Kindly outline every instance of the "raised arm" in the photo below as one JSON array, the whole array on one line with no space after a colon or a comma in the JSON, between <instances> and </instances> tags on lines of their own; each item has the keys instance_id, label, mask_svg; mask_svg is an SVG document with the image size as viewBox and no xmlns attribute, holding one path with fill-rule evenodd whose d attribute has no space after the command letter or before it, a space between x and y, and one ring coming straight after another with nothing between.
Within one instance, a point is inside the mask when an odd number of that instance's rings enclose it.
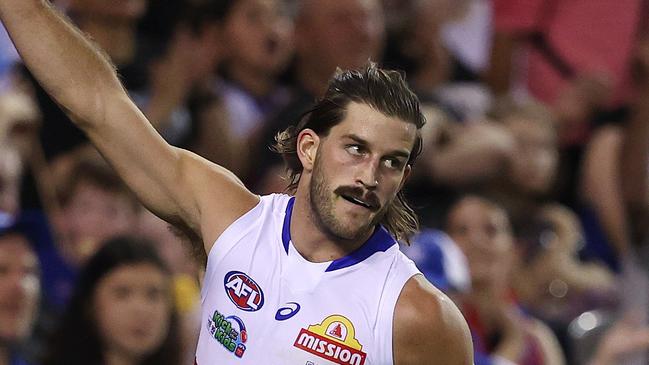
<instances>
[{"instance_id":1,"label":"raised arm","mask_svg":"<svg viewBox=\"0 0 649 365\"><path fill-rule=\"evenodd\" d=\"M414 275L405 285L399 297L395 310L393 324L394 365L473 365L473 350L472 341L468 326L462 315L453 302L431 284L421 275Z\"/></svg>"},{"instance_id":2,"label":"raised arm","mask_svg":"<svg viewBox=\"0 0 649 365\"><path fill-rule=\"evenodd\" d=\"M165 220L201 235L207 251L227 226L255 205L259 199L247 190L236 177L228 171L189 152L169 146L156 132L140 111L134 105L124 90L111 63L90 41L45 0L0 0L0 17L24 62L43 87L63 108L113 166L146 206Z\"/></svg>"}]
</instances>

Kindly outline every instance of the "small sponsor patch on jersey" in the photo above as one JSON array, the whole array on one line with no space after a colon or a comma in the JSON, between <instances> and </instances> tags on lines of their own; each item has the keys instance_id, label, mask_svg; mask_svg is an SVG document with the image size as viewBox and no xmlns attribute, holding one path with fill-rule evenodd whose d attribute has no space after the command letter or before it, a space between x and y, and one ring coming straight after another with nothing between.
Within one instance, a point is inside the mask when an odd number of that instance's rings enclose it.
<instances>
[{"instance_id":1,"label":"small sponsor patch on jersey","mask_svg":"<svg viewBox=\"0 0 649 365\"><path fill-rule=\"evenodd\" d=\"M301 308L300 304L295 302L289 302L284 306L280 308L279 308L275 315L275 319L278 321L282 321L287 320L291 318L296 314L298 313Z\"/></svg>"},{"instance_id":2,"label":"small sponsor patch on jersey","mask_svg":"<svg viewBox=\"0 0 649 365\"><path fill-rule=\"evenodd\" d=\"M245 354L248 335L244 322L238 316L225 316L216 310L213 314L212 317L207 319L207 325L208 333L226 349L238 358L242 358Z\"/></svg>"},{"instance_id":3,"label":"small sponsor patch on jersey","mask_svg":"<svg viewBox=\"0 0 649 365\"><path fill-rule=\"evenodd\" d=\"M235 305L239 309L252 312L261 309L264 303L264 295L261 288L251 277L244 273L239 271L230 271L225 275L224 282L225 291L230 299Z\"/></svg>"},{"instance_id":4,"label":"small sponsor patch on jersey","mask_svg":"<svg viewBox=\"0 0 649 365\"><path fill-rule=\"evenodd\" d=\"M362 365L365 363L366 353L362 351L362 346L356 338L355 330L351 321L345 317L340 315L331 315L326 318L319 324L311 325L306 328L301 329L293 346L335 363L345 365Z\"/></svg>"}]
</instances>

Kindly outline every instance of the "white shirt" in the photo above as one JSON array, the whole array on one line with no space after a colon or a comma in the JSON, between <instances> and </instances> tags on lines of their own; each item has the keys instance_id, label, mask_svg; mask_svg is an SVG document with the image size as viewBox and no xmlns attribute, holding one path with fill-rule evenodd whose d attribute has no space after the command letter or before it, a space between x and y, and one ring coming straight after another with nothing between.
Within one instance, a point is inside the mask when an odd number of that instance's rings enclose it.
<instances>
[{"instance_id":1,"label":"white shirt","mask_svg":"<svg viewBox=\"0 0 649 365\"><path fill-rule=\"evenodd\" d=\"M262 197L258 205L230 225L217 240L208 256L208 261L202 293L202 313L200 334L196 356L196 365L226 364L303 365L345 364L354 365L385 365L393 363L392 346L392 329L395 304L406 281L418 272L413 262L400 252L397 243L384 228L379 227L364 245L347 256L330 262L317 263L309 262L298 253L291 242L290 223L294 198L279 193Z\"/></svg>"}]
</instances>

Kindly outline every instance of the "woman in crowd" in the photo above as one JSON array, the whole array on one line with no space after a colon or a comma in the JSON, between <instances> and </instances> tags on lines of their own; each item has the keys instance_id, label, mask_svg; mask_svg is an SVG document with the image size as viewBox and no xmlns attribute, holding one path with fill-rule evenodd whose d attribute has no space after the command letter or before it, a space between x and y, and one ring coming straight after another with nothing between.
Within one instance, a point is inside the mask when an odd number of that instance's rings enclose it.
<instances>
[{"instance_id":1,"label":"woman in crowd","mask_svg":"<svg viewBox=\"0 0 649 365\"><path fill-rule=\"evenodd\" d=\"M555 336L543 323L525 314L517 304L510 286L510 274L515 258L514 240L507 214L501 207L484 198L476 196L465 196L452 207L447 219L447 231L466 256L471 279L471 289L466 293L459 294L458 305L467 319L474 338L474 347L477 353L476 364L486 363L532 365L559 365L564 363L563 355ZM480 355L486 355L489 359L482 363Z\"/></svg>"},{"instance_id":2,"label":"woman in crowd","mask_svg":"<svg viewBox=\"0 0 649 365\"><path fill-rule=\"evenodd\" d=\"M173 307L171 288L171 275L162 260L148 243L132 238L123 237L110 240L92 257L81 274L75 292L57 331L55 331L43 363L47 365L175 365L180 363L181 353L177 319Z\"/></svg>"}]
</instances>

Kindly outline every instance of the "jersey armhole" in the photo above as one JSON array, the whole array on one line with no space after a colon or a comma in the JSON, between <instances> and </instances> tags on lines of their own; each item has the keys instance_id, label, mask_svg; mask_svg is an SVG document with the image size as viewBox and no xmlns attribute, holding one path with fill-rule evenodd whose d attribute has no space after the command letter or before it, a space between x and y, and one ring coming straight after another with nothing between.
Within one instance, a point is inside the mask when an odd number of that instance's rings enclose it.
<instances>
[{"instance_id":1,"label":"jersey armhole","mask_svg":"<svg viewBox=\"0 0 649 365\"><path fill-rule=\"evenodd\" d=\"M398 252L390 274L391 278L386 282L379 306L378 320L375 330L375 336L378 345L377 358L379 364L394 364L393 351L393 339L394 317L397 302L407 281L417 274L421 274L413 262L400 252Z\"/></svg>"}]
</instances>

